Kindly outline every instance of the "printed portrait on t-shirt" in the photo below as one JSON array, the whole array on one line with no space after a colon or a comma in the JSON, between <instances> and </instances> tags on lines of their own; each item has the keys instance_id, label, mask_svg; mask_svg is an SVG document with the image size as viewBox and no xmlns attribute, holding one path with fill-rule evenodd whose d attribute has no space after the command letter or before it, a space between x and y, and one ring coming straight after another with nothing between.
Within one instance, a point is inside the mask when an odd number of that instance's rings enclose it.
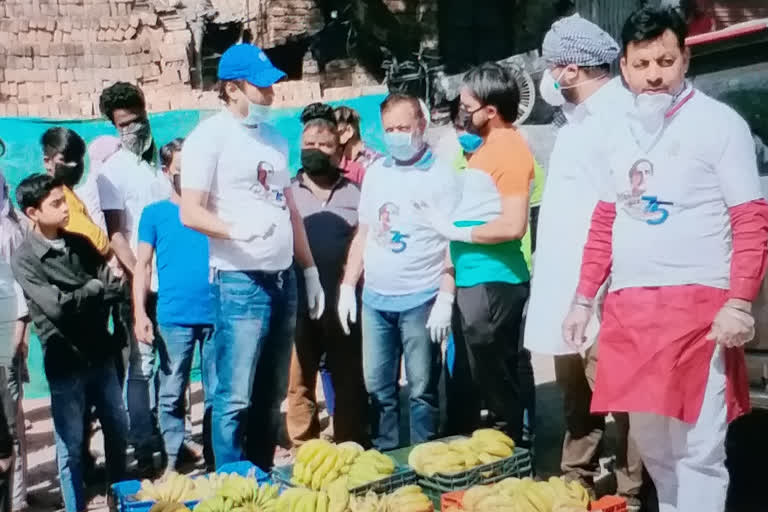
<instances>
[{"instance_id":1,"label":"printed portrait on t-shirt","mask_svg":"<svg viewBox=\"0 0 768 512\"><path fill-rule=\"evenodd\" d=\"M259 161L257 165L257 182L251 186L251 190L261 198L284 208L286 207L284 193L282 187L271 187L270 184L274 182L275 168L271 163L264 161Z\"/></svg>"},{"instance_id":2,"label":"printed portrait on t-shirt","mask_svg":"<svg viewBox=\"0 0 768 512\"><path fill-rule=\"evenodd\" d=\"M661 200L655 195L648 193L650 183L654 174L654 165L649 159L638 159L630 168L628 172L628 186L626 190L618 195L618 202L622 209L631 217L651 225L661 224L668 218L669 211L662 207L673 203Z\"/></svg>"},{"instance_id":3,"label":"printed portrait on t-shirt","mask_svg":"<svg viewBox=\"0 0 768 512\"><path fill-rule=\"evenodd\" d=\"M391 202L386 202L379 207L377 221L375 228L375 239L378 245L389 248L395 253L402 253L407 247L407 243L406 239L410 236L392 228L400 212L399 206Z\"/></svg>"}]
</instances>

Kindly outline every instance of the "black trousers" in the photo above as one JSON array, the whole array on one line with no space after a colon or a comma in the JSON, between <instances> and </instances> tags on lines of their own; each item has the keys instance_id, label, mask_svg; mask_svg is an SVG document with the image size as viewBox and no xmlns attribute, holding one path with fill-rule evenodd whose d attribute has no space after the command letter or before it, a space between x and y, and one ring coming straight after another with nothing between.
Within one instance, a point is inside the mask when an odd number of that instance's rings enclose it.
<instances>
[{"instance_id":1,"label":"black trousers","mask_svg":"<svg viewBox=\"0 0 768 512\"><path fill-rule=\"evenodd\" d=\"M15 420L15 407L9 402L10 394L7 387L8 383L6 377L0 380L0 512L10 512L12 507L14 460L14 445L12 425Z\"/></svg>"},{"instance_id":2,"label":"black trousers","mask_svg":"<svg viewBox=\"0 0 768 512\"><path fill-rule=\"evenodd\" d=\"M486 283L475 286L458 288L456 297L457 309L453 331L460 334L456 338L456 359L454 372L469 374L475 396L483 400L489 409L495 413L505 432L517 442L522 441L523 427L523 412L527 396L522 389L519 368L522 357L520 344L523 310L529 294L529 284ZM462 430L467 430L473 420L479 422L479 414L473 410L464 417Z\"/></svg>"}]
</instances>

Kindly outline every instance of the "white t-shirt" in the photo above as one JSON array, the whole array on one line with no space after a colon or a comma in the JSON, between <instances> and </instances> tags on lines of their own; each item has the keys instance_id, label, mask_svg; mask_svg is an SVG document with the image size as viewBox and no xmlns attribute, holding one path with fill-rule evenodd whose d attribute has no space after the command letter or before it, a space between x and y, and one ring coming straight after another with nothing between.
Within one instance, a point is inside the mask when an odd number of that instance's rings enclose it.
<instances>
[{"instance_id":1,"label":"white t-shirt","mask_svg":"<svg viewBox=\"0 0 768 512\"><path fill-rule=\"evenodd\" d=\"M287 145L282 137L270 126L261 124L258 128L248 129L226 109L200 123L185 141L182 151L182 165L181 184L182 188L209 192L209 208L223 221L230 224L248 222L252 217L265 219L276 225L273 235L265 239L257 238L247 242L216 238L210 238L210 259L212 267L222 270L256 270L272 272L288 269L293 259L293 231L284 192L290 185L290 175L288 171Z\"/></svg>"},{"instance_id":2,"label":"white t-shirt","mask_svg":"<svg viewBox=\"0 0 768 512\"><path fill-rule=\"evenodd\" d=\"M446 257L447 241L425 222L422 214L414 207L414 203L425 202L450 219L460 197L459 178L449 161L431 157L421 164L405 167L396 166L388 159L379 159L367 170L361 191L359 217L361 223L369 227L364 254L365 286L373 292L384 295L403 295L428 291L439 287Z\"/></svg>"},{"instance_id":3,"label":"white t-shirt","mask_svg":"<svg viewBox=\"0 0 768 512\"><path fill-rule=\"evenodd\" d=\"M659 140L648 151L642 150L627 125L615 126L614 150L608 157L612 187L604 193L603 200L615 202L617 214L613 230L613 275L611 289L696 284L728 289L732 248L732 235L728 208L762 198L753 139L747 123L732 109L697 90L675 115L667 120Z\"/></svg>"},{"instance_id":4,"label":"white t-shirt","mask_svg":"<svg viewBox=\"0 0 768 512\"><path fill-rule=\"evenodd\" d=\"M170 197L171 188L167 179L160 175L144 160L132 153L124 149L120 149L103 164L97 177L98 189L102 211L119 210L125 212L125 227L130 245L135 253L138 242L138 226L142 211L147 205Z\"/></svg>"},{"instance_id":5,"label":"white t-shirt","mask_svg":"<svg viewBox=\"0 0 768 512\"><path fill-rule=\"evenodd\" d=\"M13 338L15 334L15 324L18 319L27 315L27 305L20 286L15 281L12 274L11 267L7 262L0 262L0 366L7 366L11 364L13 355Z\"/></svg>"},{"instance_id":6,"label":"white t-shirt","mask_svg":"<svg viewBox=\"0 0 768 512\"><path fill-rule=\"evenodd\" d=\"M98 185L98 174L94 172L92 167L86 179L76 186L74 191L86 207L88 213L92 221L106 233L107 229L104 214L101 207L101 203Z\"/></svg>"},{"instance_id":7,"label":"white t-shirt","mask_svg":"<svg viewBox=\"0 0 768 512\"><path fill-rule=\"evenodd\" d=\"M536 254L531 283L531 294L528 305L524 339L526 348L539 353L556 355L569 354L576 352L563 340L561 325L570 308L579 279L584 244L587 239L592 214L601 194L608 171L603 145L604 134L611 131L611 124L622 118L618 113L631 102L631 94L617 78L604 85L582 104L564 108L568 122L558 132L551 155L539 213ZM589 340L594 341L597 325L593 320L590 330Z\"/></svg>"}]
</instances>

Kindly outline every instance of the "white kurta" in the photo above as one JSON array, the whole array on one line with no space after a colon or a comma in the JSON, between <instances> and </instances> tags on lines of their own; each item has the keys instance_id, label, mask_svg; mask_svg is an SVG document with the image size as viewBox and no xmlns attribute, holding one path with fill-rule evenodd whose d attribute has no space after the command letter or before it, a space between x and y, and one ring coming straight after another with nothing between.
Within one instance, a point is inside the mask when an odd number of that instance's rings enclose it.
<instances>
[{"instance_id":1,"label":"white kurta","mask_svg":"<svg viewBox=\"0 0 768 512\"><path fill-rule=\"evenodd\" d=\"M570 307L578 282L583 248L587 238L592 213L604 187L608 174L605 142L607 132L606 123L631 102L631 96L617 77L594 93L586 102L571 109L564 109L568 122L559 132L551 155L538 223L537 246L524 337L526 348L535 352L555 355L571 354L575 351L563 341L561 325ZM594 339L598 327L595 320L589 327L588 338Z\"/></svg>"}]
</instances>

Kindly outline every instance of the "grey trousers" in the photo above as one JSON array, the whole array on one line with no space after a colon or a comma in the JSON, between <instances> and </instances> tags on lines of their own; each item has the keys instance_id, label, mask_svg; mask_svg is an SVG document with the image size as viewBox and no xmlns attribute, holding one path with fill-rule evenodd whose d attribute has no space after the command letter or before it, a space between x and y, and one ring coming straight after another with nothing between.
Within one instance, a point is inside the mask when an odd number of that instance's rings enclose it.
<instances>
[{"instance_id":1,"label":"grey trousers","mask_svg":"<svg viewBox=\"0 0 768 512\"><path fill-rule=\"evenodd\" d=\"M566 430L561 461L561 469L564 474L590 480L598 475L600 450L605 430L605 419L603 415L591 414L590 407L594 385L598 351L596 342L587 352L584 359L579 354L555 356L555 367L556 379L563 393ZM642 483L642 463L636 446L629 436L629 418L627 413L612 413L617 428L616 473L618 493L625 496L638 496Z\"/></svg>"}]
</instances>

